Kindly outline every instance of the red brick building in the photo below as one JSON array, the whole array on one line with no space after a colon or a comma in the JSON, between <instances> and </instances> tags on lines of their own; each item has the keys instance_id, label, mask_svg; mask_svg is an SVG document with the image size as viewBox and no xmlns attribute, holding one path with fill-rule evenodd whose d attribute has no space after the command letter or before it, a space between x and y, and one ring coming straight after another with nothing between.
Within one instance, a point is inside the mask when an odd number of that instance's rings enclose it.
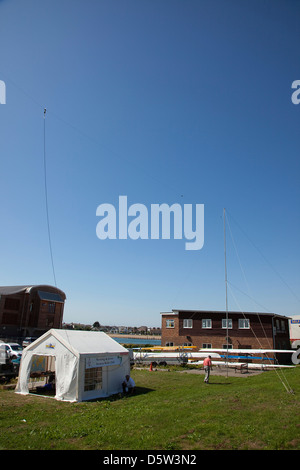
<instances>
[{"instance_id":1,"label":"red brick building","mask_svg":"<svg viewBox=\"0 0 300 470\"><path fill-rule=\"evenodd\" d=\"M226 312L222 311L180 310L172 310L172 312L166 313L162 312L162 334L161 345L166 346L193 345L200 349L205 348L225 348L236 349L290 349L289 322L289 318L285 316L269 313L238 312L230 311L226 317ZM227 326L227 316L228 318L228 329Z\"/></svg>"},{"instance_id":2,"label":"red brick building","mask_svg":"<svg viewBox=\"0 0 300 470\"><path fill-rule=\"evenodd\" d=\"M0 286L0 337L12 337L39 336L51 328L61 328L62 324L64 305L66 298L65 293L59 289L55 287L47 285L32 285L28 286Z\"/></svg>"}]
</instances>

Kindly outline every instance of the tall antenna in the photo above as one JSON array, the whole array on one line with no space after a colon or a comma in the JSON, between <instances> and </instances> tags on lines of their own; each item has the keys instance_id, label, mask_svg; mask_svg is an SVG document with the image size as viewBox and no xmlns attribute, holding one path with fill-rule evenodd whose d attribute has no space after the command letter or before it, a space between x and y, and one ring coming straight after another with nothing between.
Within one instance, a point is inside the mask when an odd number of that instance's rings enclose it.
<instances>
[{"instance_id":1,"label":"tall antenna","mask_svg":"<svg viewBox=\"0 0 300 470\"><path fill-rule=\"evenodd\" d=\"M226 362L227 366L227 378L228 376L228 303L227 284L227 269L226 250L226 221L225 208L223 209L224 221L224 250L225 270L225 281L226 301L226 340L227 358Z\"/></svg>"},{"instance_id":2,"label":"tall antenna","mask_svg":"<svg viewBox=\"0 0 300 470\"><path fill-rule=\"evenodd\" d=\"M54 265L52 249L51 237L50 230L49 213L48 206L48 195L47 180L47 176L46 155L46 124L45 126L46 120L46 113L47 111L45 107L44 110L44 178L45 192L46 212L47 220L48 236L50 253L52 268L55 286L57 287L56 280Z\"/></svg>"}]
</instances>

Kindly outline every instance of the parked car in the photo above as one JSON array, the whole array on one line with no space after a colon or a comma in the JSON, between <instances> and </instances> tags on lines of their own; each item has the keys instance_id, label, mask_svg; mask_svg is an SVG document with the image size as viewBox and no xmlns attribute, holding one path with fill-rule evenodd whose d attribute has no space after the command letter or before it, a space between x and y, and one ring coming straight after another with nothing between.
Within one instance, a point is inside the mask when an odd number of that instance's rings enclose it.
<instances>
[{"instance_id":1,"label":"parked car","mask_svg":"<svg viewBox=\"0 0 300 470\"><path fill-rule=\"evenodd\" d=\"M9 381L14 378L18 375L18 367L14 365L12 360L9 355L6 349L0 347L0 381ZM4 343L0 343L0 345L2 344Z\"/></svg>"},{"instance_id":2,"label":"parked car","mask_svg":"<svg viewBox=\"0 0 300 470\"><path fill-rule=\"evenodd\" d=\"M25 337L22 343L23 348L27 347L29 345L37 339L37 337Z\"/></svg>"},{"instance_id":3,"label":"parked car","mask_svg":"<svg viewBox=\"0 0 300 470\"><path fill-rule=\"evenodd\" d=\"M5 349L8 355L11 359L15 359L22 356L23 347L20 344L16 343L0 343L0 349Z\"/></svg>"}]
</instances>

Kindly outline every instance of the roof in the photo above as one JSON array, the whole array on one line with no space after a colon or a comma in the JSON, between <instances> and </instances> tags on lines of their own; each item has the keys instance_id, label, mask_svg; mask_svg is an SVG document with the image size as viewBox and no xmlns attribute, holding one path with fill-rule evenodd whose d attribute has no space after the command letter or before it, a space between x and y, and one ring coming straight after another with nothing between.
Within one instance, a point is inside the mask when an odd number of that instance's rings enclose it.
<instances>
[{"instance_id":1,"label":"roof","mask_svg":"<svg viewBox=\"0 0 300 470\"><path fill-rule=\"evenodd\" d=\"M17 286L0 286L0 295L10 295L22 293L30 294L31 292L36 290L41 291L44 295L49 289L51 293L54 289L65 301L66 295L62 290L61 290L56 287L48 285L21 285ZM60 300L56 300L58 301L62 301L61 298Z\"/></svg>"},{"instance_id":2,"label":"roof","mask_svg":"<svg viewBox=\"0 0 300 470\"><path fill-rule=\"evenodd\" d=\"M172 312L161 312L161 315L176 315L179 313L194 313L192 314L199 313L218 314L222 314L226 315L227 311L203 310L199 310L177 309L172 309ZM233 315L239 314L240 315L263 315L267 316L278 317L287 319L292 318L287 316L268 312L252 312L232 311L228 311L228 314Z\"/></svg>"},{"instance_id":3,"label":"roof","mask_svg":"<svg viewBox=\"0 0 300 470\"><path fill-rule=\"evenodd\" d=\"M127 350L113 339L103 332L90 331L74 330L51 329L26 348L27 349L33 349L40 343L52 336L63 344L67 348L77 355L82 354L116 353L128 352Z\"/></svg>"},{"instance_id":4,"label":"roof","mask_svg":"<svg viewBox=\"0 0 300 470\"><path fill-rule=\"evenodd\" d=\"M51 301L54 302L58 302L63 303L64 301L61 296L60 294L56 293L42 291L38 290L38 294L41 300Z\"/></svg>"}]
</instances>

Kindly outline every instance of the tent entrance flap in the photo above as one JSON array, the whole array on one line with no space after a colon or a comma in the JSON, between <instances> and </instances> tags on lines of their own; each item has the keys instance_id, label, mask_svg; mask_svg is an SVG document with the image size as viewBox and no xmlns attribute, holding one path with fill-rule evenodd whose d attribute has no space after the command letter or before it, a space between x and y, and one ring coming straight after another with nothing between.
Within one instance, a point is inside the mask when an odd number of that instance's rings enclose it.
<instances>
[{"instance_id":1,"label":"tent entrance flap","mask_svg":"<svg viewBox=\"0 0 300 470\"><path fill-rule=\"evenodd\" d=\"M59 400L76 401L77 399L78 368L78 359L76 356L69 353L59 354L56 358L56 393L55 398Z\"/></svg>"}]
</instances>

